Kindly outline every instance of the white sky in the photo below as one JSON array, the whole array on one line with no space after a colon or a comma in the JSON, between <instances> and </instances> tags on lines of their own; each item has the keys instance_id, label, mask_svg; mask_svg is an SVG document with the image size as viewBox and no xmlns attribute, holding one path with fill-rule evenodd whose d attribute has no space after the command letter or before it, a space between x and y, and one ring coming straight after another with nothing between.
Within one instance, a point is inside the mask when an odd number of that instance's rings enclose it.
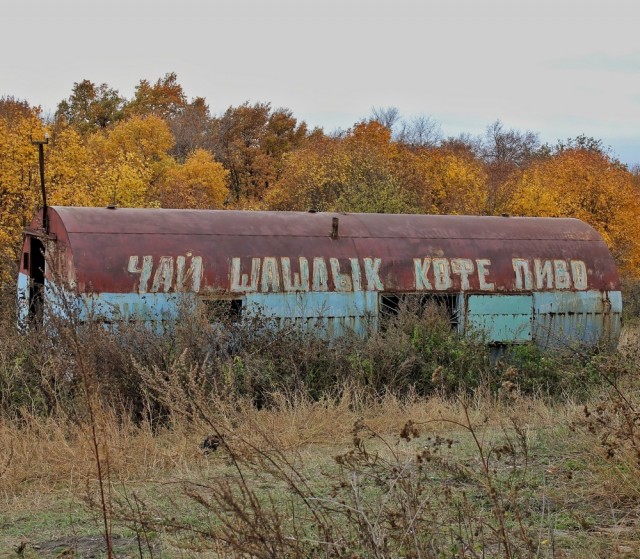
<instances>
[{"instance_id":1,"label":"white sky","mask_svg":"<svg viewBox=\"0 0 640 559\"><path fill-rule=\"evenodd\" d=\"M129 98L142 77L154 82L168 72L175 72L188 97L204 96L214 114L245 101L270 101L273 107L289 107L296 117L328 131L348 127L370 114L372 106L396 106L406 118L424 113L440 122L445 136L482 133L486 125L499 118L507 128L531 129L548 142L584 134L601 139L627 164L640 164L640 1L634 0L234 0L0 0L0 95L12 95L53 112L58 102L69 96L73 83L84 79L107 84Z\"/></svg>"}]
</instances>

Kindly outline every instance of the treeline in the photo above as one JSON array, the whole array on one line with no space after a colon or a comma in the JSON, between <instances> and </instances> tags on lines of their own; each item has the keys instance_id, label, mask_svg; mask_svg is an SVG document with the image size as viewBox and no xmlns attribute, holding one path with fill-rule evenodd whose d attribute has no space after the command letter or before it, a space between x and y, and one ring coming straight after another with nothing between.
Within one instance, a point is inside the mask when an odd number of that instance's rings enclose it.
<instances>
[{"instance_id":1,"label":"treeline","mask_svg":"<svg viewBox=\"0 0 640 559\"><path fill-rule=\"evenodd\" d=\"M588 222L602 234L624 272L631 277L640 274L640 228L636 227L640 208L640 172L622 165L597 139L581 136L552 146L541 143L537 133L507 129L499 120L489 125L482 136L443 137L437 122L425 116L404 121L395 108L373 109L372 114L348 130L329 133L298 121L290 110L265 103L245 103L213 116L204 98L188 99L175 74L168 74L153 83L141 80L130 100L105 84L97 85L87 80L74 84L70 96L59 103L55 116L45 118L37 107L11 97L0 98L0 271L4 279L13 278L22 229L40 203L37 151L31 141L51 137L45 150L48 202L53 205L207 208L389 212L452 214L571 216Z\"/></svg>"}]
</instances>

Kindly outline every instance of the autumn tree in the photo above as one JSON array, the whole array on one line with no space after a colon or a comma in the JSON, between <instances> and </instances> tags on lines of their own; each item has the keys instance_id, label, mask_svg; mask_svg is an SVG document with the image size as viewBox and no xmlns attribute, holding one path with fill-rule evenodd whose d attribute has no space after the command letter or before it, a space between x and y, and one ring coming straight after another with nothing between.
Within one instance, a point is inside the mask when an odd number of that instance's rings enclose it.
<instances>
[{"instance_id":1,"label":"autumn tree","mask_svg":"<svg viewBox=\"0 0 640 559\"><path fill-rule=\"evenodd\" d=\"M2 116L0 116L0 280L9 280L14 272L23 226L31 221L34 209L42 203L39 184L37 151L32 144L32 140L42 140L46 132L37 110L5 98L2 104Z\"/></svg>"},{"instance_id":2,"label":"autumn tree","mask_svg":"<svg viewBox=\"0 0 640 559\"><path fill-rule=\"evenodd\" d=\"M487 127L484 137L479 138L476 144L479 156L483 160L488 177L487 214L496 214L504 212L508 206L513 193L510 187L514 181L514 176L521 172L531 163L537 154L540 147L538 135L530 131L521 132L513 129L506 130L501 121L497 120Z\"/></svg>"},{"instance_id":3,"label":"autumn tree","mask_svg":"<svg viewBox=\"0 0 640 559\"><path fill-rule=\"evenodd\" d=\"M471 214L478 215L484 213L487 203L488 191L487 176L482 163L470 154L463 152L458 153L441 149L417 150L404 151L399 159L398 172L405 189L409 191L414 204L421 213L440 214Z\"/></svg>"},{"instance_id":4,"label":"autumn tree","mask_svg":"<svg viewBox=\"0 0 640 559\"><path fill-rule=\"evenodd\" d=\"M38 113L38 109L32 108L27 101L21 100L11 96L0 97L0 120L11 126L17 121L24 118L28 118L32 115Z\"/></svg>"},{"instance_id":5,"label":"autumn tree","mask_svg":"<svg viewBox=\"0 0 640 559\"><path fill-rule=\"evenodd\" d=\"M341 137L316 139L304 148L290 153L285 159L281 178L267 198L267 206L273 209L306 210L313 208L319 210L396 213L417 211L416 207L396 172L395 160L398 155L397 146L391 140L391 132L377 121L361 122Z\"/></svg>"},{"instance_id":6,"label":"autumn tree","mask_svg":"<svg viewBox=\"0 0 640 559\"><path fill-rule=\"evenodd\" d=\"M162 177L154 187L152 195L156 198L160 206L171 208L214 209L222 208L229 194L226 182L228 173L220 163L214 161L212 154L202 149L197 149L188 156L183 164L173 161L168 165Z\"/></svg>"},{"instance_id":7,"label":"autumn tree","mask_svg":"<svg viewBox=\"0 0 640 559\"><path fill-rule=\"evenodd\" d=\"M171 162L168 152L173 144L173 137L167 123L157 116L140 117L136 116L119 123L112 129L103 133L96 133L89 138L87 144L95 169L92 184L92 194L95 205L104 205L115 204L130 207L142 207L148 205L148 193L150 186L160 179Z\"/></svg>"},{"instance_id":8,"label":"autumn tree","mask_svg":"<svg viewBox=\"0 0 640 559\"><path fill-rule=\"evenodd\" d=\"M128 116L148 116L153 115L168 120L178 114L187 104L185 95L182 86L178 83L176 73L167 73L164 77L160 78L153 84L143 78L135 88L134 98L126 105L125 111Z\"/></svg>"},{"instance_id":9,"label":"autumn tree","mask_svg":"<svg viewBox=\"0 0 640 559\"><path fill-rule=\"evenodd\" d=\"M92 206L95 202L91 186L95 178L95 171L93 158L80 133L74 128L70 126L58 127L48 147L46 167L46 180L48 196L48 202L53 205Z\"/></svg>"},{"instance_id":10,"label":"autumn tree","mask_svg":"<svg viewBox=\"0 0 640 559\"><path fill-rule=\"evenodd\" d=\"M559 154L567 150L578 150L592 152L609 158L611 149L604 146L602 140L582 134L572 138L568 138L564 141L560 141L553 147L548 148L551 153Z\"/></svg>"},{"instance_id":11,"label":"autumn tree","mask_svg":"<svg viewBox=\"0 0 640 559\"><path fill-rule=\"evenodd\" d=\"M169 121L169 125L175 140L174 146L170 152L179 160L183 161L193 152L197 149L206 149L210 150L212 146L212 141L211 118L208 107L204 98L198 97L186 105L174 116Z\"/></svg>"},{"instance_id":12,"label":"autumn tree","mask_svg":"<svg viewBox=\"0 0 640 559\"><path fill-rule=\"evenodd\" d=\"M216 160L220 161L229 172L229 183L233 199L237 202L242 198L252 200L261 200L279 176L282 155L295 147L300 146L307 136L307 128L304 122L299 124L290 111L283 109L272 111L269 103L258 103L251 105L247 102L237 107L229 107L222 116L213 119L212 127L213 135L213 148Z\"/></svg>"},{"instance_id":13,"label":"autumn tree","mask_svg":"<svg viewBox=\"0 0 640 559\"><path fill-rule=\"evenodd\" d=\"M480 154L481 141L477 138L468 133L463 133L454 137L451 136L441 140L439 147L443 152L450 153L465 157L471 159L478 159L480 162Z\"/></svg>"},{"instance_id":14,"label":"autumn tree","mask_svg":"<svg viewBox=\"0 0 640 559\"><path fill-rule=\"evenodd\" d=\"M121 119L123 115L122 111L125 100L119 94L117 90L111 88L105 83L97 86L87 79L74 84L70 97L60 102L55 115L57 121L62 119L68 124L74 127L82 134L90 133L100 129L104 129Z\"/></svg>"},{"instance_id":15,"label":"autumn tree","mask_svg":"<svg viewBox=\"0 0 640 559\"><path fill-rule=\"evenodd\" d=\"M509 205L510 212L519 215L562 217L575 217L592 225L603 237L623 271L635 276L640 275L640 236L637 219L640 214L640 193L631 173L622 165L597 149L574 148L562 148L553 156L533 164L522 175L516 186L516 195Z\"/></svg>"}]
</instances>

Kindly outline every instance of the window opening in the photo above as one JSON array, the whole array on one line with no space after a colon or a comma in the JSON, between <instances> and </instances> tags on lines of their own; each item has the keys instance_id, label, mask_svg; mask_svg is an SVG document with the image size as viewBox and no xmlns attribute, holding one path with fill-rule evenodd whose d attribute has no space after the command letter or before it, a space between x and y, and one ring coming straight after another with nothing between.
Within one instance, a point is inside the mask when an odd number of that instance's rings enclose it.
<instances>
[{"instance_id":1,"label":"window opening","mask_svg":"<svg viewBox=\"0 0 640 559\"><path fill-rule=\"evenodd\" d=\"M243 303L243 299L214 299L202 298L201 301L204 306L205 315L210 323L238 322L241 318L242 314Z\"/></svg>"}]
</instances>

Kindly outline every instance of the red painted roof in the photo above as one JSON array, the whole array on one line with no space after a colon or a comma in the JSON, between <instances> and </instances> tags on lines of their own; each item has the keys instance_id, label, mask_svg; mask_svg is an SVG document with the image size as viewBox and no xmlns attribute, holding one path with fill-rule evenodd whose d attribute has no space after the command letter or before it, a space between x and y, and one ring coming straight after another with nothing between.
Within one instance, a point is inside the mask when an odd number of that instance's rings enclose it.
<instances>
[{"instance_id":1,"label":"red painted roof","mask_svg":"<svg viewBox=\"0 0 640 559\"><path fill-rule=\"evenodd\" d=\"M79 291L129 292L135 290L135 277L128 269L131 257L150 256L156 264L161 257L201 257L204 265L203 289L229 290L231 259L240 257L243 273L248 273L253 258L288 257L295 263L300 258L336 258L347 266L350 258L381 258L380 274L389 290L410 291L415 290L414 259L437 258L486 259L491 261L491 275L498 291L514 291L514 258L531 259L559 259L584 261L589 275L589 289L619 289L619 280L614 261L601 237L592 227L576 219L503 217L273 212L214 210L199 210L51 207L49 211L50 231L66 249L66 255ZM339 218L338 239L331 239L332 218ZM450 290L460 290L458 277ZM477 280L472 280L470 289L478 289ZM38 227L40 217L36 217L31 227Z\"/></svg>"}]
</instances>

